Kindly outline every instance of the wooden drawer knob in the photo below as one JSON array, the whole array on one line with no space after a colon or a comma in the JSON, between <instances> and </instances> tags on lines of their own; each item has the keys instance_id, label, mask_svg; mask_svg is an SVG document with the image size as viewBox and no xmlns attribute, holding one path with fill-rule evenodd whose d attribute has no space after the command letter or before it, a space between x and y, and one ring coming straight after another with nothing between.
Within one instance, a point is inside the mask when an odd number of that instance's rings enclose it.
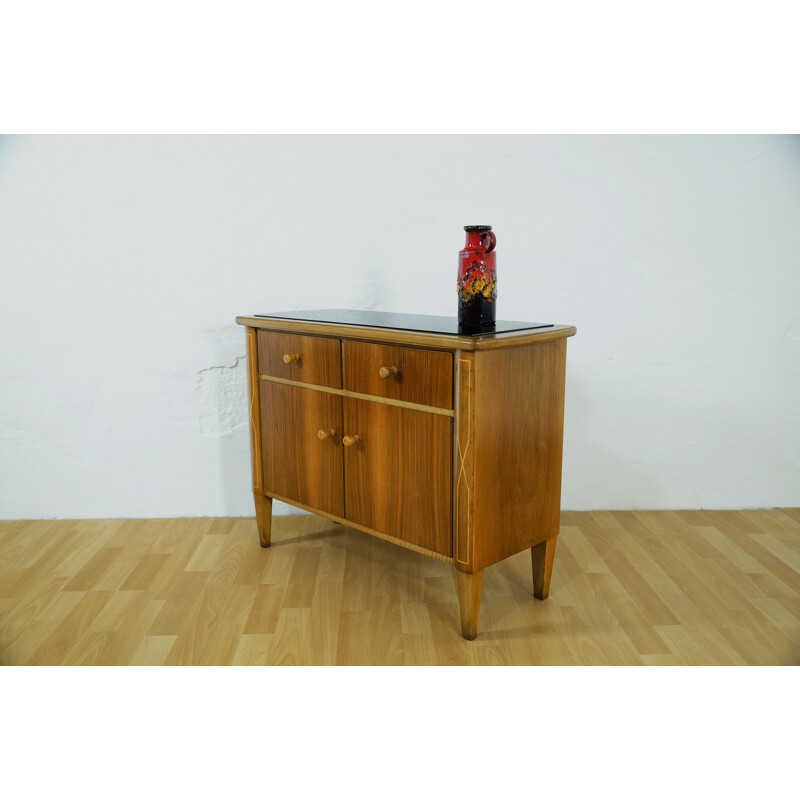
<instances>
[{"instance_id":1,"label":"wooden drawer knob","mask_svg":"<svg viewBox=\"0 0 800 800\"><path fill-rule=\"evenodd\" d=\"M335 436L335 429L332 428L328 429L320 429L318 432L318 438L321 440L331 437Z\"/></svg>"},{"instance_id":2,"label":"wooden drawer knob","mask_svg":"<svg viewBox=\"0 0 800 800\"><path fill-rule=\"evenodd\" d=\"M360 437L357 435L347 435L343 437L342 442L345 447L348 447L353 445L360 441Z\"/></svg>"},{"instance_id":3,"label":"wooden drawer knob","mask_svg":"<svg viewBox=\"0 0 800 800\"><path fill-rule=\"evenodd\" d=\"M380 368L379 373L382 378L387 378L396 375L398 372L398 368L395 366L391 366L387 367L385 366Z\"/></svg>"},{"instance_id":4,"label":"wooden drawer knob","mask_svg":"<svg viewBox=\"0 0 800 800\"><path fill-rule=\"evenodd\" d=\"M300 360L300 354L283 354L283 361L286 365Z\"/></svg>"}]
</instances>

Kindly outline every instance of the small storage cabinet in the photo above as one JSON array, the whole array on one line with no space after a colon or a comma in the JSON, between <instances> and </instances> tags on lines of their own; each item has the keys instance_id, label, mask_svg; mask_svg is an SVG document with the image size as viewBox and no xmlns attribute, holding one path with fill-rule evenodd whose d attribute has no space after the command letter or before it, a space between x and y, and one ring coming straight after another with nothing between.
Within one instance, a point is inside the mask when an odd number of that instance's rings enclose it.
<instances>
[{"instance_id":1,"label":"small storage cabinet","mask_svg":"<svg viewBox=\"0 0 800 800\"><path fill-rule=\"evenodd\" d=\"M392 326L374 325L382 316L368 313L360 325L358 312L298 312L299 320L282 315L237 317L247 332L253 490L261 545L270 546L271 500L278 499L453 564L457 572L462 635L469 640L476 636L483 568L526 549L531 549L534 596L544 600L548 593L559 522L566 340L576 332L572 326L551 325L478 336L419 329L418 317L391 315ZM338 321L343 313L350 314L347 325ZM448 328L443 317L435 328Z\"/></svg>"}]
</instances>

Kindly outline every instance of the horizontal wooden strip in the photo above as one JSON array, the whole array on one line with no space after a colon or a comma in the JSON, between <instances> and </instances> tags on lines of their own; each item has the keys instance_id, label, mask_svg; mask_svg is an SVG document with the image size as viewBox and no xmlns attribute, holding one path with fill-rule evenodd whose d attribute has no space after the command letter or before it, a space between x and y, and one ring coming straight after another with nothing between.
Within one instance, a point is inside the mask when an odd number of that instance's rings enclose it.
<instances>
[{"instance_id":1,"label":"horizontal wooden strip","mask_svg":"<svg viewBox=\"0 0 800 800\"><path fill-rule=\"evenodd\" d=\"M454 410L424 405L411 402L398 400L391 398L387 398L364 394L347 390L342 390L343 396L357 399L386 404L419 411L427 412L450 417L454 417Z\"/></svg>"},{"instance_id":2,"label":"horizontal wooden strip","mask_svg":"<svg viewBox=\"0 0 800 800\"><path fill-rule=\"evenodd\" d=\"M454 410L435 407L388 398L364 394L343 389L339 389L265 375L260 375L261 380L313 390L325 392L345 397L396 406L409 409L437 414L450 417L454 417Z\"/></svg>"},{"instance_id":3,"label":"horizontal wooden strip","mask_svg":"<svg viewBox=\"0 0 800 800\"><path fill-rule=\"evenodd\" d=\"M416 552L420 553L450 564L454 563L453 558L388 535L373 529L320 510L310 507L298 502L266 491L266 495L274 499L323 517L374 536Z\"/></svg>"}]
</instances>

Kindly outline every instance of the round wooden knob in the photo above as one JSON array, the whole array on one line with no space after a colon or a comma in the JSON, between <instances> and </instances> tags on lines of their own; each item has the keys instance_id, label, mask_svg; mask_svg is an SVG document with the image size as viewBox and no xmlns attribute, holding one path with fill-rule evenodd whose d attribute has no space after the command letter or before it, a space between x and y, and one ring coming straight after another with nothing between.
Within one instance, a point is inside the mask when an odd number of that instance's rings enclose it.
<instances>
[{"instance_id":1,"label":"round wooden knob","mask_svg":"<svg viewBox=\"0 0 800 800\"><path fill-rule=\"evenodd\" d=\"M300 354L283 354L283 361L286 365L300 360Z\"/></svg>"},{"instance_id":2,"label":"round wooden knob","mask_svg":"<svg viewBox=\"0 0 800 800\"><path fill-rule=\"evenodd\" d=\"M347 435L343 437L342 442L344 446L348 447L353 445L360 441L360 437L357 435Z\"/></svg>"},{"instance_id":3,"label":"round wooden knob","mask_svg":"<svg viewBox=\"0 0 800 800\"><path fill-rule=\"evenodd\" d=\"M335 432L335 429L332 428L328 429L320 429L318 432L318 438L321 440L334 436Z\"/></svg>"},{"instance_id":4,"label":"round wooden knob","mask_svg":"<svg viewBox=\"0 0 800 800\"><path fill-rule=\"evenodd\" d=\"M380 368L379 373L382 378L387 378L396 375L398 372L398 368L395 366L391 366L387 367L385 366Z\"/></svg>"}]
</instances>

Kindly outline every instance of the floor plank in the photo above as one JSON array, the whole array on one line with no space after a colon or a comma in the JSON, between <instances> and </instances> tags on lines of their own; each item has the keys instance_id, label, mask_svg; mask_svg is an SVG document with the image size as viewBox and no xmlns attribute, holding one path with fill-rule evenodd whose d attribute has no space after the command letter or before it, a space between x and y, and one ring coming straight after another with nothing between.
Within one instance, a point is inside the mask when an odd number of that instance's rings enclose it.
<instances>
[{"instance_id":1,"label":"floor plank","mask_svg":"<svg viewBox=\"0 0 800 800\"><path fill-rule=\"evenodd\" d=\"M0 664L9 665L488 665L800 665L800 509L564 512L549 600L542 602L532 598L529 553L521 553L485 570L477 639L469 643L461 637L454 567L310 514L275 518L271 548L260 548L253 518L134 520L40 520L0 522Z\"/></svg>"}]
</instances>

